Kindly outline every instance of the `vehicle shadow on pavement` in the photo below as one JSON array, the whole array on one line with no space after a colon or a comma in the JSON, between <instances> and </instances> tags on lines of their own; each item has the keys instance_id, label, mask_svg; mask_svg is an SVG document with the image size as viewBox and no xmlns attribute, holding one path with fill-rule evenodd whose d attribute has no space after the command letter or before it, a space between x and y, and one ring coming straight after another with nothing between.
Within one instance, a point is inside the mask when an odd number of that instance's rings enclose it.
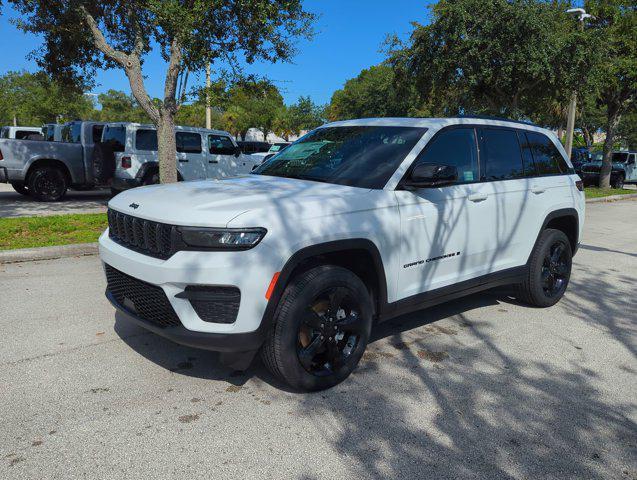
<instances>
[{"instance_id":1,"label":"vehicle shadow on pavement","mask_svg":"<svg viewBox=\"0 0 637 480\"><path fill-rule=\"evenodd\" d=\"M13 192L0 191L0 218L5 217L36 216L47 215L55 215L79 213L95 213L106 211L106 206L111 197L110 191L101 189L89 191L69 191L62 200L55 202L39 202L30 197Z\"/></svg>"}]
</instances>

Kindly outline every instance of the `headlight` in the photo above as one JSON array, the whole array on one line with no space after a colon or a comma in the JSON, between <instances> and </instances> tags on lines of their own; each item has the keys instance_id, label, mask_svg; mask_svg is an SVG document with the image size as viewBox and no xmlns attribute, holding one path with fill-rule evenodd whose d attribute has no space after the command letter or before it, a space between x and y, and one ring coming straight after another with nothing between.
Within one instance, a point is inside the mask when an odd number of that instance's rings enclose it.
<instances>
[{"instance_id":1,"label":"headlight","mask_svg":"<svg viewBox=\"0 0 637 480\"><path fill-rule=\"evenodd\" d=\"M179 229L183 241L188 247L200 248L210 250L244 250L252 248L258 244L267 232L267 230L262 228L236 229L221 229L209 228L187 227L180 227Z\"/></svg>"}]
</instances>

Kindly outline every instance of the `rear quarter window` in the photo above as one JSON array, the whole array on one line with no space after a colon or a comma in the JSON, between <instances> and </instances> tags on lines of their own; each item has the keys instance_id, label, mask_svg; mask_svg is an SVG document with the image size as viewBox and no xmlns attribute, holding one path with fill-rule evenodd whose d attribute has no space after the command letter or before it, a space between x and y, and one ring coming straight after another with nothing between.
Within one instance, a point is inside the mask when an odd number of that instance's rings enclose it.
<instances>
[{"instance_id":1,"label":"rear quarter window","mask_svg":"<svg viewBox=\"0 0 637 480\"><path fill-rule=\"evenodd\" d=\"M157 131L149 129L140 129L136 131L135 140L135 149L141 151L157 151L158 147Z\"/></svg>"},{"instance_id":2,"label":"rear quarter window","mask_svg":"<svg viewBox=\"0 0 637 480\"><path fill-rule=\"evenodd\" d=\"M550 139L546 135L536 132L529 132L526 132L529 147L533 156L538 175L550 175L570 173L571 170L559 151Z\"/></svg>"}]
</instances>

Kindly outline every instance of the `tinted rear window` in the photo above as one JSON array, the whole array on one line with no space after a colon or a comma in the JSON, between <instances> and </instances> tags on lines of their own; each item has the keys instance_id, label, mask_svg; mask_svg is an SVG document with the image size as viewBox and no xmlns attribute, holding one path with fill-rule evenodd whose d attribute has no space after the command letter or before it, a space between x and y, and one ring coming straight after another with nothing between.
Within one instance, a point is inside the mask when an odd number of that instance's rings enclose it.
<instances>
[{"instance_id":1,"label":"tinted rear window","mask_svg":"<svg viewBox=\"0 0 637 480\"><path fill-rule=\"evenodd\" d=\"M569 167L557 148L549 138L543 134L530 131L526 133L531 151L533 156L538 175L545 175L565 173L569 173Z\"/></svg>"},{"instance_id":2,"label":"tinted rear window","mask_svg":"<svg viewBox=\"0 0 637 480\"><path fill-rule=\"evenodd\" d=\"M523 175L522 155L517 137L517 133L513 130L501 129L482 129L483 149L483 158L484 172L482 176L482 180L503 180L522 177Z\"/></svg>"},{"instance_id":3,"label":"tinted rear window","mask_svg":"<svg viewBox=\"0 0 637 480\"><path fill-rule=\"evenodd\" d=\"M197 133L187 132L178 132L176 135L177 152L186 153L202 153L201 140L201 135Z\"/></svg>"},{"instance_id":4,"label":"tinted rear window","mask_svg":"<svg viewBox=\"0 0 637 480\"><path fill-rule=\"evenodd\" d=\"M68 125L65 125L62 131L62 141L69 143L81 143L81 127L82 127L81 123L72 123Z\"/></svg>"},{"instance_id":5,"label":"tinted rear window","mask_svg":"<svg viewBox=\"0 0 637 480\"><path fill-rule=\"evenodd\" d=\"M147 151L157 151L158 147L158 143L157 134L156 130L145 129L137 130L136 135L135 146L136 150Z\"/></svg>"},{"instance_id":6,"label":"tinted rear window","mask_svg":"<svg viewBox=\"0 0 637 480\"><path fill-rule=\"evenodd\" d=\"M126 128L123 126L106 126L104 130L102 138L102 142L110 145L114 152L124 152L125 148L126 134Z\"/></svg>"}]
</instances>

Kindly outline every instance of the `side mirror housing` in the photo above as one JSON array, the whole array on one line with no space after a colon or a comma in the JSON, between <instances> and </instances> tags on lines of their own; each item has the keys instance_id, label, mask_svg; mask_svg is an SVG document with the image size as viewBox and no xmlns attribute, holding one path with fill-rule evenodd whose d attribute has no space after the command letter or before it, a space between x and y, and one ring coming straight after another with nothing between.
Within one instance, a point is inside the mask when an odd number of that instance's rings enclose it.
<instances>
[{"instance_id":1,"label":"side mirror housing","mask_svg":"<svg viewBox=\"0 0 637 480\"><path fill-rule=\"evenodd\" d=\"M455 166L440 164L424 163L415 166L411 171L408 178L403 182L403 186L412 189L438 187L453 184L458 180L458 172Z\"/></svg>"}]
</instances>

